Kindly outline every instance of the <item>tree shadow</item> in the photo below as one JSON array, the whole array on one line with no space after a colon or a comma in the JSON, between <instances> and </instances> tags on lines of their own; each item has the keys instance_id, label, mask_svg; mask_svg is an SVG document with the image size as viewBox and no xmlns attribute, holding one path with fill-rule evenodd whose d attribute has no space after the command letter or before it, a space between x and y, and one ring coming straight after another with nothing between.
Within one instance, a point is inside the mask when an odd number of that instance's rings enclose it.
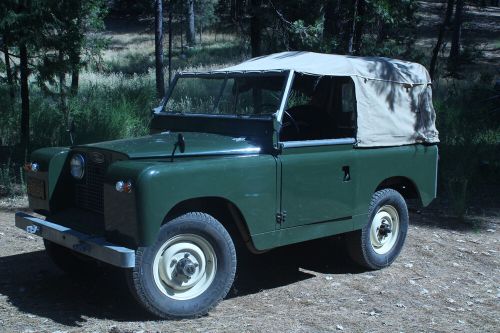
<instances>
[{"instance_id":1,"label":"tree shadow","mask_svg":"<svg viewBox=\"0 0 500 333\"><path fill-rule=\"evenodd\" d=\"M129 293L121 270L110 267L105 268L87 276L75 279L60 272L43 251L12 255L0 258L0 294L7 296L7 302L22 312L50 319L65 326L80 327L86 323L87 318L108 319L119 321L148 321L157 319L141 308ZM328 239L280 248L261 255L249 255L240 260L236 280L227 298L235 298L288 285L314 277L317 273L340 274L363 272L362 270L351 263L338 243Z\"/></svg>"},{"instance_id":2,"label":"tree shadow","mask_svg":"<svg viewBox=\"0 0 500 333\"><path fill-rule=\"evenodd\" d=\"M450 215L451 208L440 203L435 202L421 212L419 211L415 211L410 214L410 225L435 229L440 229L468 233L475 233L487 230L487 229L491 228L491 224L488 220L488 216L471 215L463 217L463 219Z\"/></svg>"}]
</instances>

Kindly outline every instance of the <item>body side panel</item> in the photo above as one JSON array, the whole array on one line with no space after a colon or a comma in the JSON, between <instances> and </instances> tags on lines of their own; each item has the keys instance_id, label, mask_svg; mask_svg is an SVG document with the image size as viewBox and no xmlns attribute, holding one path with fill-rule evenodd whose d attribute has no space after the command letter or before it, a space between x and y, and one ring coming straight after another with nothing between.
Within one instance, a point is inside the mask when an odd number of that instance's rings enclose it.
<instances>
[{"instance_id":1,"label":"body side panel","mask_svg":"<svg viewBox=\"0 0 500 333\"><path fill-rule=\"evenodd\" d=\"M138 233L138 244L143 245L148 245L154 242L159 228L170 210L177 204L185 200L202 197L221 197L235 204L243 215L247 224L250 234L255 234L274 231L276 227L275 221L277 209L276 192L277 188L276 159L270 155L254 155L248 156L209 158L190 160L177 159L174 163L162 162L152 162L130 161L114 163L108 170L108 180L111 184L119 179L132 179L134 186L134 194L136 198Z\"/></svg>"},{"instance_id":2,"label":"body side panel","mask_svg":"<svg viewBox=\"0 0 500 333\"><path fill-rule=\"evenodd\" d=\"M279 158L282 163L282 206L281 210L286 212L286 219L281 228L291 228L303 225L337 220L337 223L348 224L350 229L353 204L353 197L356 182L346 176L349 172L343 170L351 167L353 160L354 150L352 144L342 144L338 145L325 145L309 147L285 148Z\"/></svg>"},{"instance_id":3,"label":"body side panel","mask_svg":"<svg viewBox=\"0 0 500 333\"><path fill-rule=\"evenodd\" d=\"M410 180L416 187L423 205L427 206L436 196L438 147L434 145L429 146L425 145L410 145L406 146L384 148L356 149L356 162L352 171L352 177L357 177L354 204L354 215L366 214L371 197L381 183L386 179L393 177L404 177ZM357 224L355 221L354 229L362 228L365 222L360 220Z\"/></svg>"}]
</instances>

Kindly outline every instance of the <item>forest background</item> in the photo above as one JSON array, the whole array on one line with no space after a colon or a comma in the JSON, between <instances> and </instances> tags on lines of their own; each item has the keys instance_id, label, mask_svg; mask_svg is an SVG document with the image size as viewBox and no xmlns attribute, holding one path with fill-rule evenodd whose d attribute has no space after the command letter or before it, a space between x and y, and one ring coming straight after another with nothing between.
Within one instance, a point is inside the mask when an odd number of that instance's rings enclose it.
<instances>
[{"instance_id":1,"label":"forest background","mask_svg":"<svg viewBox=\"0 0 500 333\"><path fill-rule=\"evenodd\" d=\"M159 102L173 75L180 70L197 70L222 67L256 56L287 50L303 50L328 53L383 56L419 62L427 67L433 79L434 99L440 136L439 202L449 208L449 213L463 220L471 210L498 205L500 197L500 16L499 1L473 0L419 1L373 0L173 0L141 2L129 0L3 0L0 6L0 197L23 201L24 180L22 166L31 152L39 147L69 145L68 126L74 122L76 143L85 143L147 134L151 111Z\"/></svg>"}]
</instances>

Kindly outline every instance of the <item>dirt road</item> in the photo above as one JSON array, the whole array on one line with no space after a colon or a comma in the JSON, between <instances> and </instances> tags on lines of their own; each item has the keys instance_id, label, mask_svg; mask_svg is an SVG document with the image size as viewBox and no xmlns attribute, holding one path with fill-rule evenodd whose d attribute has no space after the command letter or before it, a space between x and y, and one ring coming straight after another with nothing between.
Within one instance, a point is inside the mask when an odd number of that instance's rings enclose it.
<instances>
[{"instance_id":1,"label":"dirt road","mask_svg":"<svg viewBox=\"0 0 500 333\"><path fill-rule=\"evenodd\" d=\"M261 332L452 332L499 332L500 325L500 211L490 212L489 217L476 218L474 225L461 224L433 213L412 214L408 239L402 254L391 267L380 271L364 271L351 264L341 246L329 239L280 249L251 259L240 267L235 285L228 298L207 316L196 320L159 321L145 313L129 296L121 280L119 272L111 271L84 281L75 281L58 271L45 254L41 240L24 233L13 226L13 212L1 211L0 216L0 331L11 332Z\"/></svg>"}]
</instances>

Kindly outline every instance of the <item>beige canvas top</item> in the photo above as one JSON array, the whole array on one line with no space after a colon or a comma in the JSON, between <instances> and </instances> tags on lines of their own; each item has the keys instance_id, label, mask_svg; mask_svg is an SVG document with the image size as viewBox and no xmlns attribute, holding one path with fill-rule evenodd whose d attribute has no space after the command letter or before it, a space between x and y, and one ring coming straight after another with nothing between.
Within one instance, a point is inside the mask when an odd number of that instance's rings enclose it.
<instances>
[{"instance_id":1,"label":"beige canvas top","mask_svg":"<svg viewBox=\"0 0 500 333\"><path fill-rule=\"evenodd\" d=\"M351 77L355 85L357 104L357 145L361 147L386 146L392 146L416 143L434 143L439 142L437 130L435 126L435 112L432 102L431 78L424 66L416 63L380 57L358 57L315 53L311 52L283 52L275 54L254 58L237 65L217 70L214 72L255 72L284 71L293 70L299 73L322 76L346 76Z\"/></svg>"}]
</instances>

